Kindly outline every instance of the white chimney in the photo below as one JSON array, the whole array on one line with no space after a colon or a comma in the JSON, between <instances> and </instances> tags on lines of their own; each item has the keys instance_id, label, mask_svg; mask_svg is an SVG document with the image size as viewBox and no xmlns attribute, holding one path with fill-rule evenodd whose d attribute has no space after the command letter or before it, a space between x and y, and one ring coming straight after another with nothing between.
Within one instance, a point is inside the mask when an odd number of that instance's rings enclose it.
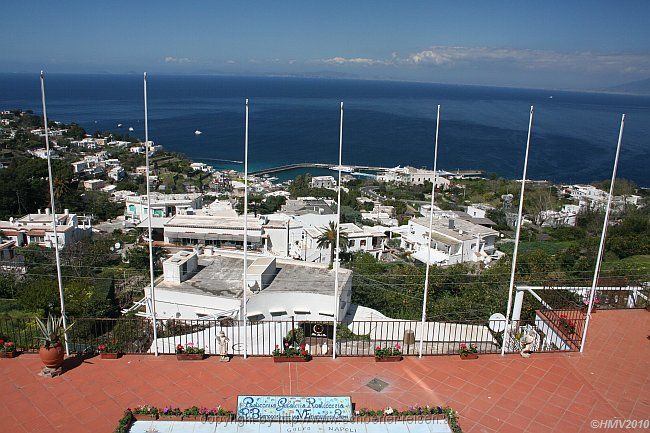
<instances>
[{"instance_id":1,"label":"white chimney","mask_svg":"<svg viewBox=\"0 0 650 433\"><path fill-rule=\"evenodd\" d=\"M45 214L48 215L50 215L50 209L48 208L45 209Z\"/></svg>"},{"instance_id":2,"label":"white chimney","mask_svg":"<svg viewBox=\"0 0 650 433\"><path fill-rule=\"evenodd\" d=\"M64 213L65 215L69 215L69 209L64 209Z\"/></svg>"}]
</instances>

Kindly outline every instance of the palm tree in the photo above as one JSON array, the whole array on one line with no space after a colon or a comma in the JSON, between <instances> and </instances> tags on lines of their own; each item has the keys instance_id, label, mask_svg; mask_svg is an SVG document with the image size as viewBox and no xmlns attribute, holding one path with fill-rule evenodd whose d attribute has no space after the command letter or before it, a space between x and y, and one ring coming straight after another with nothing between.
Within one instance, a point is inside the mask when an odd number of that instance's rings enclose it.
<instances>
[{"instance_id":1,"label":"palm tree","mask_svg":"<svg viewBox=\"0 0 650 433\"><path fill-rule=\"evenodd\" d=\"M334 222L330 222L328 227L323 227L321 235L317 238L317 247L320 249L330 249L330 262L329 266L332 267L335 253L336 244L336 240L337 226ZM348 242L348 238L346 234L342 229L339 234L340 249L343 251L347 250Z\"/></svg>"}]
</instances>

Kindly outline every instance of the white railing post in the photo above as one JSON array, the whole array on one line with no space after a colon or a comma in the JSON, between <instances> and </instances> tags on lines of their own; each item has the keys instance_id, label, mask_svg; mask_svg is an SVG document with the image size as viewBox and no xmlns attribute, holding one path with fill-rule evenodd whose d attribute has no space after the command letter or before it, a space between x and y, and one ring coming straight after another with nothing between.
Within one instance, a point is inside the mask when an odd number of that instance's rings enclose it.
<instances>
[{"instance_id":1,"label":"white railing post","mask_svg":"<svg viewBox=\"0 0 650 433\"><path fill-rule=\"evenodd\" d=\"M248 247L247 243L248 237L248 142L249 120L249 100L246 98L245 105L245 140L244 175L244 240L243 279L243 303L244 337L244 359L247 359L248 355L247 317L247 291L248 287L247 282L247 255Z\"/></svg>"},{"instance_id":2,"label":"white railing post","mask_svg":"<svg viewBox=\"0 0 650 433\"><path fill-rule=\"evenodd\" d=\"M524 201L525 185L527 177L527 169L533 119L534 111L534 107L531 105L530 110L528 130L524 164L522 178L516 230L514 247L511 268L511 272L508 293L508 302L506 312L505 328L502 341L501 356L505 355L506 340L510 331L510 322L509 318L511 311L517 258L522 222L523 205Z\"/></svg>"},{"instance_id":3,"label":"white railing post","mask_svg":"<svg viewBox=\"0 0 650 433\"><path fill-rule=\"evenodd\" d=\"M147 208L148 232L149 265L150 277L150 309L152 320L154 344L154 353L157 357L159 353L158 350L156 313L155 294L154 261L152 231L152 217L150 193L150 171L149 158L150 148L148 130L148 108L147 85L147 74L145 71L143 80L144 90L144 117L145 139L146 178Z\"/></svg>"},{"instance_id":4,"label":"white railing post","mask_svg":"<svg viewBox=\"0 0 650 433\"><path fill-rule=\"evenodd\" d=\"M613 195L614 187L619 159L625 120L625 114L622 114L616 151L610 186L601 236L592 283L590 293L588 306L583 333L581 340L580 352L582 353L584 350L588 328L590 321L600 270L602 259L602 255L604 254L605 242Z\"/></svg>"},{"instance_id":5,"label":"white railing post","mask_svg":"<svg viewBox=\"0 0 650 433\"><path fill-rule=\"evenodd\" d=\"M53 183L53 175L49 142L49 131L46 108L45 91L44 74L42 70L40 74L44 128L46 147L46 152L48 172L49 181L50 203L52 214L52 224L54 240L53 246L55 251L55 255L57 274L57 280L59 292L61 313L64 330L64 342L66 355L70 355L69 345L67 331L67 320L65 308L64 293L64 289L62 281L62 276L59 249L59 241L57 229L57 222Z\"/></svg>"},{"instance_id":6,"label":"white railing post","mask_svg":"<svg viewBox=\"0 0 650 433\"><path fill-rule=\"evenodd\" d=\"M339 275L340 257L339 253L340 247L341 204L341 191L342 169L342 153L343 131L343 101L340 104L340 120L339 143L338 181L337 188L337 215L336 238L335 242L336 244L335 259L334 263L335 269L334 305L333 316L333 337L332 358L336 359L337 331L337 327L338 315L340 304L338 297L339 289Z\"/></svg>"},{"instance_id":7,"label":"white railing post","mask_svg":"<svg viewBox=\"0 0 650 433\"><path fill-rule=\"evenodd\" d=\"M426 309L428 293L431 253L431 238L435 197L435 191L437 179L437 167L438 145L440 118L440 105L437 106L436 126L433 169L434 173L431 197L428 234L427 241L427 261L426 265L423 298L421 325L419 348L419 357L421 358L423 354L424 331L426 318Z\"/></svg>"}]
</instances>

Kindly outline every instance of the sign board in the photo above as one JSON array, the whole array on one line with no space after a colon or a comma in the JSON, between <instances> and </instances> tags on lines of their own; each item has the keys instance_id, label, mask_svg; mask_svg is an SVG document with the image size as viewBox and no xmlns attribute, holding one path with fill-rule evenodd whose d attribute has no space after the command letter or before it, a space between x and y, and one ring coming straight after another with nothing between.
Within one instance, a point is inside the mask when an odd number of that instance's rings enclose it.
<instances>
[{"instance_id":1,"label":"sign board","mask_svg":"<svg viewBox=\"0 0 650 433\"><path fill-rule=\"evenodd\" d=\"M237 420L256 421L349 421L352 416L352 407L350 397L315 397L293 396L238 396L237 413Z\"/></svg>"}]
</instances>

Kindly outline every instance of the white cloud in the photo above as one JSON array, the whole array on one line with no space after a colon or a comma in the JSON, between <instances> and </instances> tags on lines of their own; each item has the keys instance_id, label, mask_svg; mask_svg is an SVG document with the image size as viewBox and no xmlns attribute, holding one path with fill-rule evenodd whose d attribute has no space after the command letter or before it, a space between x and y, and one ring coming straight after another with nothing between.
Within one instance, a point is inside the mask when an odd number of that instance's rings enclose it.
<instances>
[{"instance_id":1,"label":"white cloud","mask_svg":"<svg viewBox=\"0 0 650 433\"><path fill-rule=\"evenodd\" d=\"M336 57L330 58L317 60L317 62L321 63L337 65L344 65L349 64L370 66L375 65L385 65L389 63L384 60L356 57L357 58Z\"/></svg>"},{"instance_id":2,"label":"white cloud","mask_svg":"<svg viewBox=\"0 0 650 433\"><path fill-rule=\"evenodd\" d=\"M472 64L483 65L503 63L524 69L540 69L603 72L650 73L650 54L610 53L578 52L566 53L548 50L536 50L513 48L472 47L450 46L434 46L403 56L393 51L388 59L378 59L359 57L335 57L316 60L316 62L334 65L388 66L409 65L421 67L451 67Z\"/></svg>"},{"instance_id":3,"label":"white cloud","mask_svg":"<svg viewBox=\"0 0 650 433\"><path fill-rule=\"evenodd\" d=\"M190 63L193 61L192 60L186 57L179 57L181 58L170 56L166 56L164 59L165 63L170 63L183 64Z\"/></svg>"}]
</instances>

